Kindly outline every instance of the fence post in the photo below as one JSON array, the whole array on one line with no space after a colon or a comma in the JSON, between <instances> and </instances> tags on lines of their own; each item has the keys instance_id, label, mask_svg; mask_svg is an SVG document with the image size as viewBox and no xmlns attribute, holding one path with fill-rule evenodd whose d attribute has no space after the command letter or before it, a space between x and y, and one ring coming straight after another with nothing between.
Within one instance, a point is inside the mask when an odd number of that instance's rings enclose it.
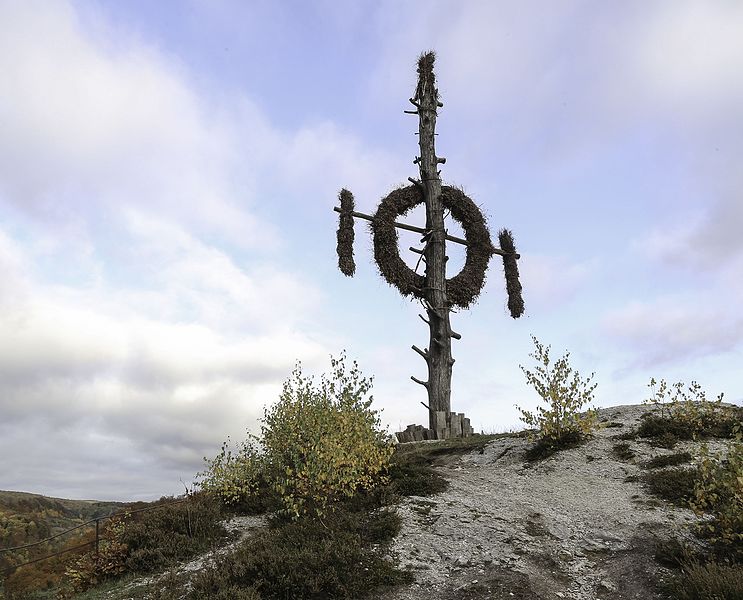
<instances>
[{"instance_id":1,"label":"fence post","mask_svg":"<svg viewBox=\"0 0 743 600\"><path fill-rule=\"evenodd\" d=\"M95 547L95 551L96 563L98 562L99 554L99 525L100 519L97 518L95 521L96 528Z\"/></svg>"}]
</instances>

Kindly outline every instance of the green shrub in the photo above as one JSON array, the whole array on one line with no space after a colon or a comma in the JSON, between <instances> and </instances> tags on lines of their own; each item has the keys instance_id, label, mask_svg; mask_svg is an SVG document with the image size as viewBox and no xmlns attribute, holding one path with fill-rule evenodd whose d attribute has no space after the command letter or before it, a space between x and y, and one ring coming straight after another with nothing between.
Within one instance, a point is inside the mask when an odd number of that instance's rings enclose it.
<instances>
[{"instance_id":1,"label":"green shrub","mask_svg":"<svg viewBox=\"0 0 743 600\"><path fill-rule=\"evenodd\" d=\"M707 444L702 445L699 472L691 503L692 508L697 514L710 513L714 518L713 522L705 523L712 541L720 544L739 557L743 559L743 430L739 423L735 429L735 437L728 445L727 451L710 454Z\"/></svg>"},{"instance_id":2,"label":"green shrub","mask_svg":"<svg viewBox=\"0 0 743 600\"><path fill-rule=\"evenodd\" d=\"M285 383L278 402L264 411L260 437L252 436L233 455L226 444L217 458L207 462L207 470L201 474L201 488L215 492L226 502L244 502L266 493L261 484L280 500L283 511L294 519L306 514L322 515L339 502L363 490L367 490L385 482L384 471L394 450L381 426L377 411L371 409L372 397L367 397L373 381L362 376L356 362L347 372L344 353L339 359L331 358L331 374L322 376L319 386L311 378L303 375L299 363Z\"/></svg>"},{"instance_id":3,"label":"green shrub","mask_svg":"<svg viewBox=\"0 0 743 600\"><path fill-rule=\"evenodd\" d=\"M674 468L668 469L652 471L642 476L651 493L675 504L679 506L688 507L688 504L693 495L698 476L697 469L691 468Z\"/></svg>"},{"instance_id":4,"label":"green shrub","mask_svg":"<svg viewBox=\"0 0 743 600\"><path fill-rule=\"evenodd\" d=\"M675 466L686 463L691 462L692 458L691 454L688 452L681 452L672 454L658 456L648 460L643 466L645 469L653 469L671 466Z\"/></svg>"},{"instance_id":5,"label":"green shrub","mask_svg":"<svg viewBox=\"0 0 743 600\"><path fill-rule=\"evenodd\" d=\"M247 439L240 443L235 453L230 449L230 439L223 443L220 453L213 459L203 458L207 465L206 470L196 475L200 478L199 487L204 491L216 495L225 505L234 507L238 505L250 507L244 512L254 512L249 509L254 506L256 498L266 498L266 493L258 494L259 490L266 492L261 485L263 480L262 476L260 456L257 446L257 438L250 433ZM263 505L257 504L258 512L262 512Z\"/></svg>"},{"instance_id":6,"label":"green shrub","mask_svg":"<svg viewBox=\"0 0 743 600\"><path fill-rule=\"evenodd\" d=\"M687 388L683 382L678 382L669 387L666 381L662 379L659 383L652 377L648 386L653 393L652 397L644 401L645 404L651 404L660 408L660 416L654 415L646 416L640 428L640 435L647 437L656 437L670 434L679 439L697 439L697 437L731 437L733 425L740 420L741 410L734 407L722 405L724 394L720 393L714 401L707 401L705 390L694 380Z\"/></svg>"},{"instance_id":7,"label":"green shrub","mask_svg":"<svg viewBox=\"0 0 743 600\"><path fill-rule=\"evenodd\" d=\"M372 398L366 396L372 387L372 381L361 376L356 362L347 374L343 355L338 359L331 358L332 373L330 377L322 376L320 386L316 388L311 378L303 377L299 364L285 384L279 402L266 410L262 430L265 474L283 500L286 510L295 516L308 513L322 514L328 505L353 495L360 489L370 489L382 481L381 473L387 466L394 449L383 430L377 412L371 409Z\"/></svg>"},{"instance_id":8,"label":"green shrub","mask_svg":"<svg viewBox=\"0 0 743 600\"><path fill-rule=\"evenodd\" d=\"M361 598L380 586L412 581L410 574L397 569L384 555L386 545L400 530L400 519L396 514L386 510L351 512L340 505L335 512L326 514L322 519L304 517L262 532L245 540L234 553L220 559L197 575L189 598L196 599L228 598L226 590L249 588L261 598L323 599L330 598Z\"/></svg>"},{"instance_id":9,"label":"green shrub","mask_svg":"<svg viewBox=\"0 0 743 600\"><path fill-rule=\"evenodd\" d=\"M579 412L583 405L593 400L593 392L598 384L589 385L595 374L584 380L569 365L569 351L550 366L550 346L546 347L531 335L537 351L529 355L538 362L533 373L519 365L526 377L527 383L533 387L548 407L537 407L537 413L532 413L515 406L522 413L521 420L529 426L538 429L538 437L545 449L562 447L575 443L576 436L581 439L588 435L597 425L597 409L589 409L584 415Z\"/></svg>"}]
</instances>

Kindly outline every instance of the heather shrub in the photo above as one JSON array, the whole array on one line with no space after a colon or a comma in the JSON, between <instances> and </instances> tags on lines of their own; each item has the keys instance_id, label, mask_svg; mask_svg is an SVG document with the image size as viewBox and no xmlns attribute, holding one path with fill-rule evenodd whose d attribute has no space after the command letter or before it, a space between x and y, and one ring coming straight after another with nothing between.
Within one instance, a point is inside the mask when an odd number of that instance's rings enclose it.
<instances>
[{"instance_id":1,"label":"heather shrub","mask_svg":"<svg viewBox=\"0 0 743 600\"><path fill-rule=\"evenodd\" d=\"M185 503L166 505L174 498L163 498L159 501L164 507L134 515L126 521L117 538L127 548L126 571L143 573L158 570L208 550L214 542L225 537L226 532L221 522L220 505L205 493L190 495Z\"/></svg>"},{"instance_id":2,"label":"heather shrub","mask_svg":"<svg viewBox=\"0 0 743 600\"><path fill-rule=\"evenodd\" d=\"M142 512L125 513L103 524L98 556L91 550L71 560L65 570L64 585L58 592L59 598L65 598L130 572L142 573L155 571L192 557L209 549L214 542L225 537L227 533L221 523L220 506L206 494L187 495L186 501L174 504L175 499L167 496L155 504L155 509Z\"/></svg>"},{"instance_id":3,"label":"heather shrub","mask_svg":"<svg viewBox=\"0 0 743 600\"><path fill-rule=\"evenodd\" d=\"M390 542L400 530L400 518L396 513L386 510L350 510L347 502L343 502L334 513L327 513L322 519L305 517L267 529L246 539L230 554L220 558L196 575L188 599L228 599L230 590L247 589L251 593L246 598L282 598L322 600L327 598L354 599L366 597L377 588L412 581L411 575L399 569L385 555Z\"/></svg>"},{"instance_id":4,"label":"heather shrub","mask_svg":"<svg viewBox=\"0 0 743 600\"><path fill-rule=\"evenodd\" d=\"M705 390L694 380L687 386L682 382L675 383L670 386L662 378L659 383L652 377L648 386L654 395L643 403L650 404L660 409L660 415L647 415L637 432L644 437L662 437L680 439L696 439L701 436L728 437L732 436L732 428L740 419L740 409L721 404L724 394L720 393L714 401L707 400Z\"/></svg>"},{"instance_id":5,"label":"heather shrub","mask_svg":"<svg viewBox=\"0 0 743 600\"><path fill-rule=\"evenodd\" d=\"M579 411L587 403L593 401L593 392L598 384L589 385L595 374L583 380L570 366L569 361L570 352L566 353L552 364L550 360L550 346L544 347L533 334L532 339L535 345L535 352L528 355L536 360L537 364L533 372L520 365L528 384L532 386L547 405L546 407L539 406L534 414L515 406L522 413L521 420L531 427L536 429L540 445L549 448L563 447L578 442L590 433L597 425L597 409L589 409L584 415Z\"/></svg>"}]
</instances>

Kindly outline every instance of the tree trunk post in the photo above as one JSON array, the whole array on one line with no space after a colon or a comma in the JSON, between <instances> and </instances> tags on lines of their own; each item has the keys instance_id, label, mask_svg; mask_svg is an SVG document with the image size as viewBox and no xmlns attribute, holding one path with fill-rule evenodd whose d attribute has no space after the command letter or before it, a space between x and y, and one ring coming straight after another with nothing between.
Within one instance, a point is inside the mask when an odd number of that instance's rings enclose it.
<instances>
[{"instance_id":1,"label":"tree trunk post","mask_svg":"<svg viewBox=\"0 0 743 600\"><path fill-rule=\"evenodd\" d=\"M427 241L424 253L426 264L425 276L426 284L425 295L430 333L427 361L428 368L429 428L436 430L436 413L442 411L448 414L451 409L451 381L453 360L451 355L450 314L446 291L446 241L441 194L441 181L437 165L444 160L437 158L435 150L435 129L438 107L442 106L438 99L433 68L436 55L432 52L427 52L420 57L418 63L418 81L414 101L419 117L419 137L420 155L418 163L425 196Z\"/></svg>"}]
</instances>

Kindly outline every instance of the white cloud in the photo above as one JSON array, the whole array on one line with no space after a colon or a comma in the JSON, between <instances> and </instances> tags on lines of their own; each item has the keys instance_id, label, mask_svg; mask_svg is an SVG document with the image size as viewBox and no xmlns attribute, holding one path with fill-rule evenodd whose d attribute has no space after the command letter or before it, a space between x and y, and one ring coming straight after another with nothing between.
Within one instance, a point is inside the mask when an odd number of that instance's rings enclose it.
<instances>
[{"instance_id":1,"label":"white cloud","mask_svg":"<svg viewBox=\"0 0 743 600\"><path fill-rule=\"evenodd\" d=\"M743 239L740 234L740 225L743 221L743 200L739 190L719 191L714 202L679 223L668 222L656 228L633 244L635 251L647 253L651 258L669 265L716 271L720 267L733 262L743 257ZM730 184L741 179L737 173L725 174Z\"/></svg>"},{"instance_id":2,"label":"white cloud","mask_svg":"<svg viewBox=\"0 0 743 600\"><path fill-rule=\"evenodd\" d=\"M631 350L634 357L632 366L646 367L685 361L711 355L718 355L734 351L743 341L743 318L711 293L697 293L684 296L669 296L646 302L633 302L624 307L608 313L603 320L603 329L614 341Z\"/></svg>"},{"instance_id":3,"label":"white cloud","mask_svg":"<svg viewBox=\"0 0 743 600\"><path fill-rule=\"evenodd\" d=\"M235 180L236 141L220 114L213 115L195 93L180 69L152 50L134 41L104 48L85 37L72 9L64 3L44 3L42 8L30 3L3 5L0 17L0 69L4 74L5 91L0 100L0 199L17 209L54 222L55 227L66 222L85 223L85 217L115 217L115 209L121 204L142 206L226 237L232 242L252 248L271 243L273 230L242 209L240 191L251 182Z\"/></svg>"},{"instance_id":4,"label":"white cloud","mask_svg":"<svg viewBox=\"0 0 743 600\"><path fill-rule=\"evenodd\" d=\"M146 478L151 497L172 484L167 478L191 477L201 466L201 456L213 453L226 435L241 436L247 427L254 430L263 405L274 402L296 359L302 359L310 369L322 363L327 353L322 345L290 327L259 325L259 332L215 328L195 322L157 320L133 313L123 290L124 302L98 302L98 294L114 298L119 290L53 289L34 283L29 300L0 315L0 410L3 426L30 432L51 426L48 436L61 444L71 429L81 434L72 444L58 451L69 457L53 459L66 464L66 485L81 485L87 465L69 453L97 457L102 441L87 438L89 433L115 440L114 446L125 446L130 455L143 457L152 465ZM32 468L34 453L27 454L12 434L0 436L0 453ZM113 472L125 469L127 457L113 455L109 467ZM219 302L218 295L205 292L198 298L205 304ZM160 299L166 303L171 290L162 290ZM116 492L122 497L131 493L125 486ZM145 484L141 480L138 489L144 493ZM156 306L157 296L148 300ZM4 476L3 487L11 485Z\"/></svg>"},{"instance_id":5,"label":"white cloud","mask_svg":"<svg viewBox=\"0 0 743 600\"><path fill-rule=\"evenodd\" d=\"M112 496L158 495L169 478L194 475L204 454L212 454L226 435L240 436L248 426L254 429L263 404L273 402L297 358L311 370L328 356L321 336L305 327L323 296L308 277L280 265L274 256L284 234L252 213L258 172L270 166L279 179L293 177L299 172L315 186L354 140L340 133L326 136L331 124L294 134L277 132L247 98L230 99L217 107L202 98L179 66L134 38L102 41L82 29L73 10L65 3L0 5L0 65L6 81L0 105L0 299L0 455L14 458L17 469L4 475L0 487L19 486L63 494L94 496L117 484ZM92 457L110 462L96 483L87 477ZM46 441L36 451L29 448L39 434ZM263 201L290 204L290 198L271 198Z\"/></svg>"},{"instance_id":6,"label":"white cloud","mask_svg":"<svg viewBox=\"0 0 743 600\"><path fill-rule=\"evenodd\" d=\"M571 262L567 257L523 253L518 266L523 289L528 291L527 302L527 308L529 312L540 313L557 309L572 300L587 283L598 268L598 260L594 259L579 263Z\"/></svg>"},{"instance_id":7,"label":"white cloud","mask_svg":"<svg viewBox=\"0 0 743 600\"><path fill-rule=\"evenodd\" d=\"M743 82L739 76L743 61L743 38L740 34L740 24L743 19L743 4L722 1L700 2L689 0L680 2L655 4L654 10L644 14L631 47L631 55L646 90L660 99L668 109L690 110L705 118L715 118L720 110L740 112L743 99Z\"/></svg>"}]
</instances>

